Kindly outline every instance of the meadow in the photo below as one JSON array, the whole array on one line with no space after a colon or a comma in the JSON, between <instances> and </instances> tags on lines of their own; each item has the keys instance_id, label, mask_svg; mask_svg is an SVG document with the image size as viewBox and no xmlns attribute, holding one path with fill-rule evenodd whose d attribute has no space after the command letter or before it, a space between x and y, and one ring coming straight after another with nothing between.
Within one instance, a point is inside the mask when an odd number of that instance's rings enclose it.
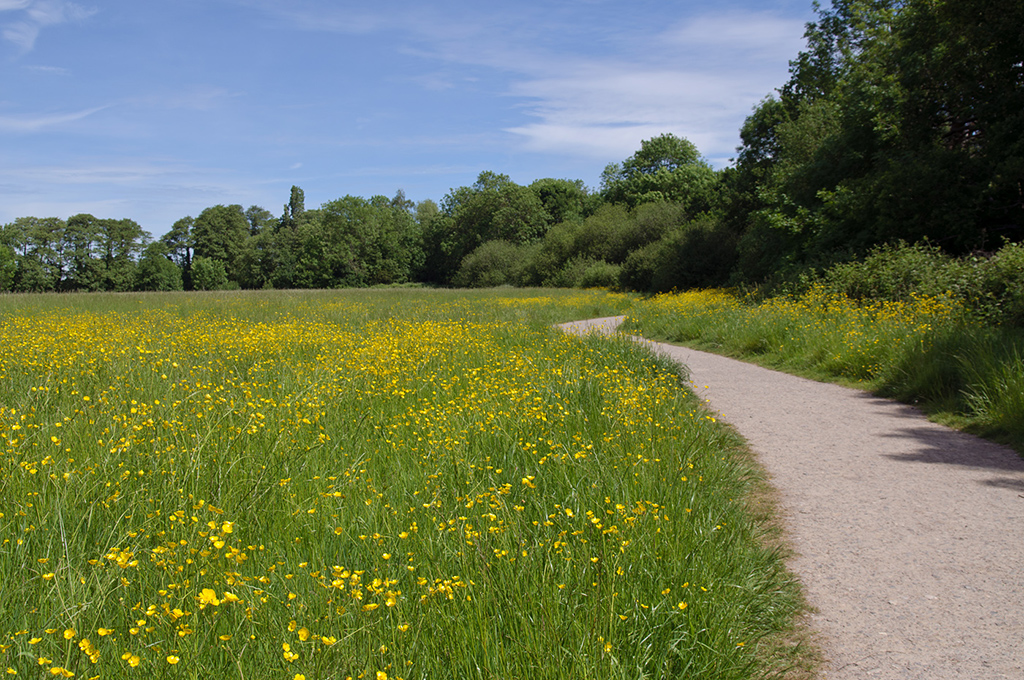
<instances>
[{"instance_id":1,"label":"meadow","mask_svg":"<svg viewBox=\"0 0 1024 680\"><path fill-rule=\"evenodd\" d=\"M257 293L6 296L0 302L0 672L22 677L259 678L744 678L772 676L802 662L790 635L801 601L763 509L755 501L763 481L735 436L706 412L676 368L626 340L569 337L549 327L554 322L623 313L635 300L607 292L504 290L482 292L367 290Z\"/></svg>"},{"instance_id":2,"label":"meadow","mask_svg":"<svg viewBox=\"0 0 1024 680\"><path fill-rule=\"evenodd\" d=\"M1024 455L1024 335L1019 328L1001 324L978 314L961 295L908 293L905 300L856 299L818 284L801 293L760 299L723 290L704 290L655 296L631 306L625 326L650 338L682 343L818 379L836 381L917 405L939 421L1011 445Z\"/></svg>"}]
</instances>

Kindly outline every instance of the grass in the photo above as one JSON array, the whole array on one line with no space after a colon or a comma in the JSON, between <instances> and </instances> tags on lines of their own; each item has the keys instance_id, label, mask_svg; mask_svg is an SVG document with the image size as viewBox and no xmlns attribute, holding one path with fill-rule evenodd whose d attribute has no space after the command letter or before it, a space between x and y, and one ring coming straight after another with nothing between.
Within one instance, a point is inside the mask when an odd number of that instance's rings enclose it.
<instances>
[{"instance_id":1,"label":"grass","mask_svg":"<svg viewBox=\"0 0 1024 680\"><path fill-rule=\"evenodd\" d=\"M984 324L975 320L962 303L946 296L911 296L910 302L882 301L856 302L845 296L816 287L799 296L783 296L756 303L721 290L708 290L658 296L631 307L626 327L638 330L648 337L683 343L817 379L836 381L917 405L937 420L1006 443L1024 454L1024 335L1020 330Z\"/></svg>"},{"instance_id":2,"label":"grass","mask_svg":"<svg viewBox=\"0 0 1024 680\"><path fill-rule=\"evenodd\" d=\"M764 481L734 435L707 415L673 367L627 341L568 337L549 328L553 322L622 313L633 300L603 292L372 290L366 291L30 296L0 297L0 608L0 668L29 677L420 678L744 678L782 675L808 659L802 647L785 644L802 604L771 528L749 499Z\"/></svg>"}]
</instances>

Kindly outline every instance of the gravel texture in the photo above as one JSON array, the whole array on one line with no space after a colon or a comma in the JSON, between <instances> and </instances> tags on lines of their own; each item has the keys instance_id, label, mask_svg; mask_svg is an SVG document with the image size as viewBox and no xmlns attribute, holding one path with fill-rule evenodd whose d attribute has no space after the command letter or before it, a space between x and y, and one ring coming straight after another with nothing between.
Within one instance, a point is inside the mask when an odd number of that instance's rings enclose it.
<instances>
[{"instance_id":1,"label":"gravel texture","mask_svg":"<svg viewBox=\"0 0 1024 680\"><path fill-rule=\"evenodd\" d=\"M913 680L1024 678L1024 461L1012 450L930 422L914 408L852 389L811 381L712 354L636 338L687 367L696 392L750 443L780 494L782 521L796 556L789 562L814 610L810 622L827 659L820 677L834 680L859 678ZM613 332L622 316L563 325L568 332Z\"/></svg>"}]
</instances>

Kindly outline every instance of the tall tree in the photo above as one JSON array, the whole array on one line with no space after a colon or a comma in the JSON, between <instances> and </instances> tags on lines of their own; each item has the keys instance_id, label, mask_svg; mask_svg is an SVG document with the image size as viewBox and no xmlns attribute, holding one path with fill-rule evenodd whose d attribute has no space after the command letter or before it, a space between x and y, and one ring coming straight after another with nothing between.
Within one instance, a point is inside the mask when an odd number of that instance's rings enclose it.
<instances>
[{"instance_id":1,"label":"tall tree","mask_svg":"<svg viewBox=\"0 0 1024 680\"><path fill-rule=\"evenodd\" d=\"M718 177L708 162L701 158L696 147L689 141L671 134L665 134L642 142L639 150L620 164L609 164L602 173L602 195L606 201L625 204L632 207L642 203L664 201L682 204L689 212L697 213L709 210L713 204Z\"/></svg>"},{"instance_id":2,"label":"tall tree","mask_svg":"<svg viewBox=\"0 0 1024 680\"><path fill-rule=\"evenodd\" d=\"M237 261L249 236L249 225L241 205L217 205L203 210L195 220L192 229L192 238L194 257L205 257L221 262L229 280L238 282L240 277L237 268Z\"/></svg>"},{"instance_id":3,"label":"tall tree","mask_svg":"<svg viewBox=\"0 0 1024 680\"><path fill-rule=\"evenodd\" d=\"M551 223L551 219L537 195L527 187L516 184L506 175L485 171L479 175L474 185L453 190L442 200L439 214L431 220L424 233L425 260L423 274L426 280L449 283L465 256L487 241L502 240L515 244L535 243L543 237Z\"/></svg>"},{"instance_id":4,"label":"tall tree","mask_svg":"<svg viewBox=\"0 0 1024 680\"><path fill-rule=\"evenodd\" d=\"M176 291L183 289L182 270L170 258L169 249L163 242L157 241L147 245L138 264L136 286L137 290L154 291Z\"/></svg>"},{"instance_id":5,"label":"tall tree","mask_svg":"<svg viewBox=\"0 0 1024 680\"><path fill-rule=\"evenodd\" d=\"M65 255L67 262L67 288L73 290L96 291L102 289L105 263L99 256L99 242L101 230L100 220L89 214L78 214L68 218L65 233Z\"/></svg>"},{"instance_id":6,"label":"tall tree","mask_svg":"<svg viewBox=\"0 0 1024 680\"><path fill-rule=\"evenodd\" d=\"M134 289L136 272L137 259L150 235L131 219L103 219L98 221L97 247L103 262L103 289L110 291L129 291Z\"/></svg>"},{"instance_id":7,"label":"tall tree","mask_svg":"<svg viewBox=\"0 0 1024 680\"><path fill-rule=\"evenodd\" d=\"M263 231L276 226L278 221L270 211L256 205L253 205L246 209L245 214L246 219L249 225L249 232L251 236L255 236Z\"/></svg>"}]
</instances>

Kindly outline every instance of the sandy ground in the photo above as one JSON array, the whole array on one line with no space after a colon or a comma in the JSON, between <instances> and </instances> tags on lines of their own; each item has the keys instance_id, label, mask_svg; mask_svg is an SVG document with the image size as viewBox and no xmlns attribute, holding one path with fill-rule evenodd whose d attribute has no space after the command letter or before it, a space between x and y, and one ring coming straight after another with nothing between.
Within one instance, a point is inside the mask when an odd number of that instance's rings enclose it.
<instances>
[{"instance_id":1,"label":"sandy ground","mask_svg":"<svg viewBox=\"0 0 1024 680\"><path fill-rule=\"evenodd\" d=\"M784 524L796 555L789 565L803 583L806 596L816 611L810 620L828 660L821 677L834 680L859 678L913 680L1024 678L1024 460L1011 450L930 422L915 409L856 390L807 380L696 350L642 341L688 367L695 390L748 440L780 493ZM568 332L612 331L622 317L565 324Z\"/></svg>"}]
</instances>

